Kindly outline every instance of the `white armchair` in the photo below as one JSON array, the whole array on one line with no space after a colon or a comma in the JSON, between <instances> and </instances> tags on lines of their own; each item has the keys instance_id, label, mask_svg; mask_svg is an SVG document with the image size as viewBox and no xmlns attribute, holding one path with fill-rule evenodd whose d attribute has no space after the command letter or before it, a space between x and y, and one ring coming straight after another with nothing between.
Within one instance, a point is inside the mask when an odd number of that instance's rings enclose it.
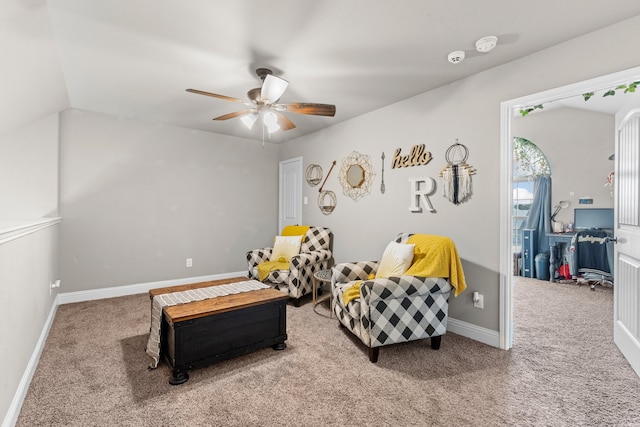
<instances>
[{"instance_id":1,"label":"white armchair","mask_svg":"<svg viewBox=\"0 0 640 427\"><path fill-rule=\"evenodd\" d=\"M294 299L295 307L299 306L301 297L312 293L313 274L318 271L329 268L332 262L332 254L331 249L332 233L329 228L311 226L305 235L301 244L300 253L291 258L287 269L271 271L263 282L285 293ZM258 265L270 259L273 247L250 250L246 255L249 277L259 281Z\"/></svg>"},{"instance_id":2,"label":"white armchair","mask_svg":"<svg viewBox=\"0 0 640 427\"><path fill-rule=\"evenodd\" d=\"M357 336L369 349L369 358L372 363L377 362L380 347L391 344L427 338L431 338L431 347L436 350L440 347L442 335L446 334L449 296L454 287L449 277L423 277L411 275L403 275L384 278L370 278L379 269L380 261L338 263L332 269L332 288L334 304L334 311L341 325ZM343 294L351 289L355 283L359 283L360 293L359 297L344 304ZM453 280L459 292L466 286L460 264ZM394 240L399 243L405 243L413 234L401 233ZM455 251L452 241L446 237L432 236L444 242Z\"/></svg>"}]
</instances>

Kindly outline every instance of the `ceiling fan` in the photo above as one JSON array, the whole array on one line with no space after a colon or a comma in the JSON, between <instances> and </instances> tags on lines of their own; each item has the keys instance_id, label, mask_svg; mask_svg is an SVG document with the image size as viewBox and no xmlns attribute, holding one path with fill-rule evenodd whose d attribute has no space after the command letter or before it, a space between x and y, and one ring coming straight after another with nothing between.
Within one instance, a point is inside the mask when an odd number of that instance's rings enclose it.
<instances>
[{"instance_id":1,"label":"ceiling fan","mask_svg":"<svg viewBox=\"0 0 640 427\"><path fill-rule=\"evenodd\" d=\"M312 103L277 103L289 84L286 80L273 75L272 70L265 68L257 68L256 73L263 83L261 87L252 89L246 92L250 102L227 96L194 89L185 89L189 92L244 104L250 108L216 117L212 120L226 120L239 117L250 130L258 119L262 117L262 122L270 134L280 129L287 131L296 127L294 123L282 113L287 112L309 115L327 116L334 117L336 109L335 105Z\"/></svg>"}]
</instances>

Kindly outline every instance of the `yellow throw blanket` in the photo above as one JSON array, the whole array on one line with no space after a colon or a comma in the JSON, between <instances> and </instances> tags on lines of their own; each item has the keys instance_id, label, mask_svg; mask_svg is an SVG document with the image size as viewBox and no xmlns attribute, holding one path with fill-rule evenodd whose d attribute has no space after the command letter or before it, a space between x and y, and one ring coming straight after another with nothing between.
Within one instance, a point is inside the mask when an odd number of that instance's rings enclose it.
<instances>
[{"instance_id":1,"label":"yellow throw blanket","mask_svg":"<svg viewBox=\"0 0 640 427\"><path fill-rule=\"evenodd\" d=\"M289 270L289 261L282 262L278 261L266 261L261 263L257 265L258 271L258 277L261 282L265 280L269 273L275 270Z\"/></svg>"},{"instance_id":2,"label":"yellow throw blanket","mask_svg":"<svg viewBox=\"0 0 640 427\"><path fill-rule=\"evenodd\" d=\"M282 231L281 235L284 236L303 236L302 241L304 241L307 233L310 227L311 226L305 226L292 225L288 226L285 226Z\"/></svg>"},{"instance_id":3,"label":"yellow throw blanket","mask_svg":"<svg viewBox=\"0 0 640 427\"><path fill-rule=\"evenodd\" d=\"M439 277L448 278L454 290L454 296L458 296L466 287L466 282L461 262L454 243L450 238L435 235L415 234L409 238L406 243L410 244L414 244L414 256L412 264L409 268L403 275L409 276L426 277ZM356 281L353 285L344 290L342 297L344 306L355 299L360 298L360 286L363 281ZM373 279L375 275L370 275L369 279Z\"/></svg>"},{"instance_id":4,"label":"yellow throw blanket","mask_svg":"<svg viewBox=\"0 0 640 427\"><path fill-rule=\"evenodd\" d=\"M458 296L466 287L466 282L460 259L455 245L451 239L446 237L433 235L415 234L408 239L407 243L411 244L415 244L414 253L414 258L411 267L403 274L412 276L425 277L439 277L448 278L451 284L455 288L454 296Z\"/></svg>"},{"instance_id":5,"label":"yellow throw blanket","mask_svg":"<svg viewBox=\"0 0 640 427\"><path fill-rule=\"evenodd\" d=\"M363 281L357 281L348 288L344 290L342 295L343 303L345 307L350 302L360 297L360 286ZM372 273L368 275L368 280L372 280L375 279L375 274Z\"/></svg>"},{"instance_id":6,"label":"yellow throw blanket","mask_svg":"<svg viewBox=\"0 0 640 427\"><path fill-rule=\"evenodd\" d=\"M360 297L360 286L362 282L363 281L356 281L353 285L344 290L342 295L343 305L346 307L348 303Z\"/></svg>"}]
</instances>

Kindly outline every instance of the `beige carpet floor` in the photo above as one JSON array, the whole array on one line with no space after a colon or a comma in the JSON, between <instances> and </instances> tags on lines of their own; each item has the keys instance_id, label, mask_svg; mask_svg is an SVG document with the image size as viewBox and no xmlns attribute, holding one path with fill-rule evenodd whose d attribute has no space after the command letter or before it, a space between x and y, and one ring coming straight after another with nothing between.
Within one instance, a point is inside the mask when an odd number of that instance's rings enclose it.
<instances>
[{"instance_id":1,"label":"beige carpet floor","mask_svg":"<svg viewBox=\"0 0 640 427\"><path fill-rule=\"evenodd\" d=\"M426 340L381 349L378 364L370 364L365 347L345 330L339 328L336 320L316 314L310 302L298 308L289 305L287 316L288 341L285 351L267 349L190 372L190 380L181 386L168 385L169 370L165 362L155 370L147 370L149 360L144 351L150 322L150 301L146 294L60 306L16 425L23 426L269 426L273 425L336 426L605 426L640 426L640 381L612 341L612 289L596 288L521 279L515 286L515 347L508 352L450 333L443 337L441 350L433 351ZM316 307L318 313L328 313L324 307Z\"/></svg>"}]
</instances>

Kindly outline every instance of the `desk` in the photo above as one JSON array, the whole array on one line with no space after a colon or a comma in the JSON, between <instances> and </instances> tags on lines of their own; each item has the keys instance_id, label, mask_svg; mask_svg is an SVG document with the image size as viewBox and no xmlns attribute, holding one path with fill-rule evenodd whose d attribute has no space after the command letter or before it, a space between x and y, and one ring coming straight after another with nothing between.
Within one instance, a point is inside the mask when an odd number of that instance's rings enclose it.
<instances>
[{"instance_id":1,"label":"desk","mask_svg":"<svg viewBox=\"0 0 640 427\"><path fill-rule=\"evenodd\" d=\"M546 233L547 239L548 237L549 246L556 244L570 244L572 239L576 234L576 232L566 232L562 233Z\"/></svg>"},{"instance_id":2,"label":"desk","mask_svg":"<svg viewBox=\"0 0 640 427\"><path fill-rule=\"evenodd\" d=\"M570 249L571 242L576 233L577 232L566 232L562 233L546 233L548 240L549 247L559 246L559 250L555 254L557 258L554 264L554 259L552 259L553 251L550 250L550 281L555 281L555 274L558 267L562 265L564 258L569 265L569 270L571 275L574 276L578 273L575 271L573 259Z\"/></svg>"}]
</instances>

